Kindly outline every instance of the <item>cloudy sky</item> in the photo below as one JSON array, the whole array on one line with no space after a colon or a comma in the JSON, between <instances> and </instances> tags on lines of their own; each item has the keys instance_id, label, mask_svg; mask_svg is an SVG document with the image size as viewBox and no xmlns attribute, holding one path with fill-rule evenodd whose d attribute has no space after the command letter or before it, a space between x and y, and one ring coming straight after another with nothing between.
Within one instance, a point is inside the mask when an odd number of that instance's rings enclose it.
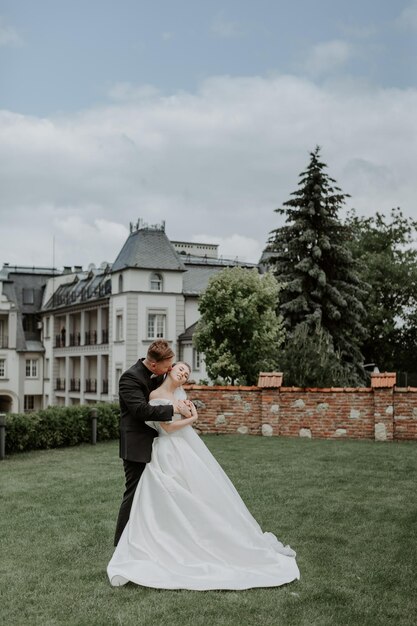
<instances>
[{"instance_id":1,"label":"cloudy sky","mask_svg":"<svg viewBox=\"0 0 417 626\"><path fill-rule=\"evenodd\" d=\"M304 169L315 146L320 145L329 173L351 197L347 207L366 215L400 206L406 216L417 217L417 0L144 0L0 0L0 264L76 265L114 261L129 232L129 223L141 218L150 225L165 220L167 236L175 240L218 242L222 256L257 261L271 230L283 223L275 211L297 187L299 173Z\"/></svg>"}]
</instances>

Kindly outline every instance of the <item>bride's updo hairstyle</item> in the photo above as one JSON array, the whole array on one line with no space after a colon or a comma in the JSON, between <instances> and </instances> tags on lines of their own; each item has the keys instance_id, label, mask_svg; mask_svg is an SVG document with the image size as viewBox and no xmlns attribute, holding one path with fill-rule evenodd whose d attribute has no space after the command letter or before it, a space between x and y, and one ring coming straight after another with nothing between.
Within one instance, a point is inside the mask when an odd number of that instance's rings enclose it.
<instances>
[{"instance_id":1,"label":"bride's updo hairstyle","mask_svg":"<svg viewBox=\"0 0 417 626\"><path fill-rule=\"evenodd\" d=\"M174 353L166 340L161 339L153 342L149 347L147 353L147 360L155 362L160 362L168 360L174 358Z\"/></svg>"}]
</instances>

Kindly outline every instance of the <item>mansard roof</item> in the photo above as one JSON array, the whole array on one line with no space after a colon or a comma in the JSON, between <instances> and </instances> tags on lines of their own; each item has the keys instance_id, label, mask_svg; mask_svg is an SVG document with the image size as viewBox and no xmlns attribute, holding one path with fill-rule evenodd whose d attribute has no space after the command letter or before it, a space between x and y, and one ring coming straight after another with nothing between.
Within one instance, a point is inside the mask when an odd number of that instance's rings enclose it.
<instances>
[{"instance_id":1,"label":"mansard roof","mask_svg":"<svg viewBox=\"0 0 417 626\"><path fill-rule=\"evenodd\" d=\"M45 305L43 310L65 307L109 297L111 293L111 289L110 266L105 267L107 268L90 270L87 272L79 272L75 274L73 280L70 282L62 284L56 289L50 299Z\"/></svg>"},{"instance_id":2,"label":"mansard roof","mask_svg":"<svg viewBox=\"0 0 417 626\"><path fill-rule=\"evenodd\" d=\"M16 329L16 351L21 352L35 352L44 351L40 339L40 332L36 331L24 331L24 316L36 316L41 308L43 294L46 282L51 277L58 274L57 270L53 268L32 267L22 266L12 266L5 264L1 270L0 279L2 282L2 291L8 301L14 303L17 312ZM25 301L25 292L28 297Z\"/></svg>"},{"instance_id":3,"label":"mansard roof","mask_svg":"<svg viewBox=\"0 0 417 626\"><path fill-rule=\"evenodd\" d=\"M199 295L204 290L205 290L211 277L223 269L224 267L213 266L209 267L201 266L190 266L186 266L187 271L184 275L183 282L183 291L184 295Z\"/></svg>"},{"instance_id":4,"label":"mansard roof","mask_svg":"<svg viewBox=\"0 0 417 626\"><path fill-rule=\"evenodd\" d=\"M185 266L187 270L183 279L183 291L184 295L198 295L206 288L211 277L224 269L237 266L244 267L249 269L256 268L256 264L235 260L219 258L214 259L209 257L201 257L185 255L184 260Z\"/></svg>"},{"instance_id":5,"label":"mansard roof","mask_svg":"<svg viewBox=\"0 0 417 626\"><path fill-rule=\"evenodd\" d=\"M185 271L184 265L174 247L166 235L163 227L145 227L132 231L115 261L112 267L112 272L118 271L128 268L163 270Z\"/></svg>"}]
</instances>

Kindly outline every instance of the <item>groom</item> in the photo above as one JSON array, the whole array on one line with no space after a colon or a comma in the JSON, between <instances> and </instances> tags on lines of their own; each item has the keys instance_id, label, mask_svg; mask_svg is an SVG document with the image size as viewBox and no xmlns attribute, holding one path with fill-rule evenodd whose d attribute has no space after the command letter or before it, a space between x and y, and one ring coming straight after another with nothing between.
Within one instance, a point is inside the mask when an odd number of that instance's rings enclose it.
<instances>
[{"instance_id":1,"label":"groom","mask_svg":"<svg viewBox=\"0 0 417 626\"><path fill-rule=\"evenodd\" d=\"M179 413L186 417L191 417L191 410L184 400L176 400L173 405L157 406L152 406L148 404L150 393L162 383L164 377L171 369L173 362L174 354L166 340L157 340L149 346L146 358L138 360L135 364L122 374L119 383L120 417L120 456L123 460L125 476L125 489L117 521L114 544L116 546L128 521L136 488L147 463L151 458L152 444L157 432L145 424L146 421L171 421L174 413Z\"/></svg>"}]
</instances>

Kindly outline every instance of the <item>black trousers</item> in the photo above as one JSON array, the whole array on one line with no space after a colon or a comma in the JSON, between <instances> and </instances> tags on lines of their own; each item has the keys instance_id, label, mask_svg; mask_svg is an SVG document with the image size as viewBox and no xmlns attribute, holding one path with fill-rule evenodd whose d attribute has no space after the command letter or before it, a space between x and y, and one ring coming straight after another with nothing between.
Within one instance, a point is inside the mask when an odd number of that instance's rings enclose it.
<instances>
[{"instance_id":1,"label":"black trousers","mask_svg":"<svg viewBox=\"0 0 417 626\"><path fill-rule=\"evenodd\" d=\"M130 513L135 492L141 476L146 466L146 462L138 462L126 460L124 458L123 462L125 475L125 490L120 508L115 531L114 545L117 546L118 542L129 519Z\"/></svg>"}]
</instances>

